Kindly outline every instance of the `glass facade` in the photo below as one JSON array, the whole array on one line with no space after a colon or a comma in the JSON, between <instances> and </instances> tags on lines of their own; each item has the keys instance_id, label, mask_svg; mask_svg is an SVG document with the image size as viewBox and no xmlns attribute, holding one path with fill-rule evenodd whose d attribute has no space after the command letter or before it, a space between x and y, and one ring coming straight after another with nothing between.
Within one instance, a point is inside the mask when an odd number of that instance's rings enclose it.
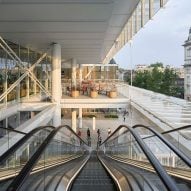
<instances>
[{"instance_id":1,"label":"glass facade","mask_svg":"<svg viewBox=\"0 0 191 191\"><path fill-rule=\"evenodd\" d=\"M141 0L137 5L136 9L133 12L129 18L127 22L121 32L117 38L115 42L106 56L103 62L107 64L122 47L133 38L134 35L151 19L159 10L161 8L166 4L168 0Z\"/></svg>"},{"instance_id":2,"label":"glass facade","mask_svg":"<svg viewBox=\"0 0 191 191\"><path fill-rule=\"evenodd\" d=\"M6 44L14 51L17 56L21 59L22 63L19 63L17 59L11 54L4 49L4 45L0 47L0 104L6 103L12 101L19 100L24 97L29 98L29 96L35 95L36 93L40 93L40 89L35 80L28 75L24 75L26 72L26 68L30 68L43 54L42 53L38 53L28 48L23 47L19 45L6 40ZM51 79L50 75L51 67L51 58L47 55L41 62L34 67L31 71L34 75L44 86L49 91L51 87ZM16 83L20 80L20 82Z\"/></svg>"}]
</instances>

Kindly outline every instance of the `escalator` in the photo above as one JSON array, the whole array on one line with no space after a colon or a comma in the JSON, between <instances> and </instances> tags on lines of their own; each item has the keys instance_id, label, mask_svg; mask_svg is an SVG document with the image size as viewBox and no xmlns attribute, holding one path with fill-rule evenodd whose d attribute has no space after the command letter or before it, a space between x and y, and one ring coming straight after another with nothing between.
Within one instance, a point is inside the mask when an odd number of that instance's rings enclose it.
<instances>
[{"instance_id":1,"label":"escalator","mask_svg":"<svg viewBox=\"0 0 191 191\"><path fill-rule=\"evenodd\" d=\"M76 134L69 126L59 126L61 127L48 129L48 133L33 151L27 161L18 167L19 171L17 173L17 167L7 170L12 170L15 175L4 180L0 181L0 190L5 191L34 191L32 190L39 191L43 190L48 191L57 191L61 190L80 191L85 190L99 191L106 190L137 191L190 191L190 181L176 177L174 179L172 168L169 169L162 166L157 158L153 154L149 147L145 144L143 140L134 129L126 126L121 126L109 137L103 143L99 149L99 151L90 151L91 149ZM7 159L13 163L17 159L19 152L16 152L27 145L30 141L39 140L35 137L31 138L24 138L27 144L22 145L24 142L12 147L8 153L3 159ZM177 152L183 160L184 163L189 165L190 163L189 159L181 153ZM190 171L190 168L184 168L184 173ZM2 164L8 164L4 160ZM172 147L176 152L178 150ZM170 147L173 146L168 143ZM11 159L7 156L11 156ZM13 155L10 154L12 151ZM42 138L40 133L40 138Z\"/></svg>"},{"instance_id":2,"label":"escalator","mask_svg":"<svg viewBox=\"0 0 191 191\"><path fill-rule=\"evenodd\" d=\"M126 177L128 177L128 183L131 190L172 190L191 191L191 161L189 157L183 152L173 144L171 143L160 134L156 131L150 127L142 125L136 125L132 127L121 125L115 130L111 136L104 141L101 147L104 153L103 157L105 161L109 165L122 173ZM144 131L144 135L142 138L139 131L136 131L141 128L143 133ZM169 185L166 181L168 178L171 183ZM145 136L146 131L148 131L148 136ZM157 148L154 151L153 148Z\"/></svg>"},{"instance_id":3,"label":"escalator","mask_svg":"<svg viewBox=\"0 0 191 191\"><path fill-rule=\"evenodd\" d=\"M104 190L114 191L118 190L115 184L112 179L106 171L100 162L97 156L97 152L93 150L88 161L85 166L81 171L74 181L71 187L70 191L84 191L88 190L95 191L106 191Z\"/></svg>"},{"instance_id":4,"label":"escalator","mask_svg":"<svg viewBox=\"0 0 191 191\"><path fill-rule=\"evenodd\" d=\"M79 138L73 130L69 126L65 125L57 128L48 127L38 128L29 133L14 145L5 153L1 156L0 167L0 175L4 175L4 172L8 174L8 176L4 177L0 180L0 190L14 191L19 190L24 190L33 191L50 190L50 191L62 188L66 188L69 182L71 177L87 162L89 154L88 148L85 142ZM29 154L24 162L20 161L22 154L26 149L30 149L31 145L35 148L27 152L31 154Z\"/></svg>"}]
</instances>

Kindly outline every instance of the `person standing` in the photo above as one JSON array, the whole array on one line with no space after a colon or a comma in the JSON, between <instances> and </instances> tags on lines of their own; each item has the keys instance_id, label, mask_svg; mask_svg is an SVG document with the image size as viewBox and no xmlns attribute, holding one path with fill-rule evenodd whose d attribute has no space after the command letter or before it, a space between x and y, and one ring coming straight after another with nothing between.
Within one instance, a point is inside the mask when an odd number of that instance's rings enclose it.
<instances>
[{"instance_id":1,"label":"person standing","mask_svg":"<svg viewBox=\"0 0 191 191\"><path fill-rule=\"evenodd\" d=\"M99 147L101 145L102 141L101 135L99 138Z\"/></svg>"},{"instance_id":2,"label":"person standing","mask_svg":"<svg viewBox=\"0 0 191 191\"><path fill-rule=\"evenodd\" d=\"M91 146L91 137L89 127L87 130L87 137L88 145Z\"/></svg>"},{"instance_id":3,"label":"person standing","mask_svg":"<svg viewBox=\"0 0 191 191\"><path fill-rule=\"evenodd\" d=\"M111 133L111 129L109 127L108 131L108 135L109 137Z\"/></svg>"},{"instance_id":4,"label":"person standing","mask_svg":"<svg viewBox=\"0 0 191 191\"><path fill-rule=\"evenodd\" d=\"M81 139L81 131L79 129L78 134L78 135Z\"/></svg>"},{"instance_id":5,"label":"person standing","mask_svg":"<svg viewBox=\"0 0 191 191\"><path fill-rule=\"evenodd\" d=\"M97 132L98 136L98 140L100 136L100 129L98 129Z\"/></svg>"},{"instance_id":6,"label":"person standing","mask_svg":"<svg viewBox=\"0 0 191 191\"><path fill-rule=\"evenodd\" d=\"M81 137L81 131L79 130L77 135L80 137L80 146L82 144Z\"/></svg>"}]
</instances>

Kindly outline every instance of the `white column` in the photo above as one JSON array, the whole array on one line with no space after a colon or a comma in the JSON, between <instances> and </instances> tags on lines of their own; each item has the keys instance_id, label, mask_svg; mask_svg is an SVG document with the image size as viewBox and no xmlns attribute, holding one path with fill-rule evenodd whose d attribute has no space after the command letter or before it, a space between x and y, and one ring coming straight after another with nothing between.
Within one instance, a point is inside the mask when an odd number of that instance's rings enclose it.
<instances>
[{"instance_id":1,"label":"white column","mask_svg":"<svg viewBox=\"0 0 191 191\"><path fill-rule=\"evenodd\" d=\"M31 111L31 116L29 117L33 118L35 116L35 112L33 111Z\"/></svg>"},{"instance_id":2,"label":"white column","mask_svg":"<svg viewBox=\"0 0 191 191\"><path fill-rule=\"evenodd\" d=\"M46 90L50 89L48 87L48 77L45 81L45 86Z\"/></svg>"},{"instance_id":3,"label":"white column","mask_svg":"<svg viewBox=\"0 0 191 191\"><path fill-rule=\"evenodd\" d=\"M36 81L31 81L33 82L32 87L34 96L35 95L37 94L37 89L36 85L37 87ZM36 70L34 68L32 71L35 76L36 76Z\"/></svg>"},{"instance_id":4,"label":"white column","mask_svg":"<svg viewBox=\"0 0 191 191\"><path fill-rule=\"evenodd\" d=\"M77 63L76 59L73 58L72 61L72 86L76 87L76 71Z\"/></svg>"},{"instance_id":5,"label":"white column","mask_svg":"<svg viewBox=\"0 0 191 191\"><path fill-rule=\"evenodd\" d=\"M28 75L26 78L26 98L29 99L29 97L30 91L29 93L30 90L30 86L29 88L30 84L29 77Z\"/></svg>"},{"instance_id":6,"label":"white column","mask_svg":"<svg viewBox=\"0 0 191 191\"><path fill-rule=\"evenodd\" d=\"M53 44L52 59L52 101L55 102L60 102L61 96L61 46L58 44Z\"/></svg>"},{"instance_id":7,"label":"white column","mask_svg":"<svg viewBox=\"0 0 191 191\"><path fill-rule=\"evenodd\" d=\"M8 87L7 78L7 67L5 71L5 72L3 85L4 87L4 92L7 92L7 85ZM7 94L4 99L4 102L7 106ZM19 91L20 91L20 90L19 89Z\"/></svg>"},{"instance_id":8,"label":"white column","mask_svg":"<svg viewBox=\"0 0 191 191\"><path fill-rule=\"evenodd\" d=\"M82 76L83 67L80 63L79 68L79 80L81 86L81 84L83 79Z\"/></svg>"},{"instance_id":9,"label":"white column","mask_svg":"<svg viewBox=\"0 0 191 191\"><path fill-rule=\"evenodd\" d=\"M96 125L96 118L94 116L92 119L92 127L93 131L95 131Z\"/></svg>"},{"instance_id":10,"label":"white column","mask_svg":"<svg viewBox=\"0 0 191 191\"><path fill-rule=\"evenodd\" d=\"M78 120L79 128L82 128L82 108L79 108L79 115Z\"/></svg>"},{"instance_id":11,"label":"white column","mask_svg":"<svg viewBox=\"0 0 191 191\"><path fill-rule=\"evenodd\" d=\"M55 43L55 44L52 45L52 101L56 103L57 104L55 110L53 118L53 126L57 126L61 125L61 109L60 105L61 93L61 47L60 45Z\"/></svg>"},{"instance_id":12,"label":"white column","mask_svg":"<svg viewBox=\"0 0 191 191\"><path fill-rule=\"evenodd\" d=\"M76 110L73 110L72 113L72 125L71 125L74 132L76 132Z\"/></svg>"}]
</instances>

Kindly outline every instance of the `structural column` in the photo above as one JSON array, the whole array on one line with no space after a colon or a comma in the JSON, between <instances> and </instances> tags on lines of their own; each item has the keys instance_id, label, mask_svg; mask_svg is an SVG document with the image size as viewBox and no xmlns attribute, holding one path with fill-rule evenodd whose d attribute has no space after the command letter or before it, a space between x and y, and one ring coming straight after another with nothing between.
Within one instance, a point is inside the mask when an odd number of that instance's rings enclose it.
<instances>
[{"instance_id":1,"label":"structural column","mask_svg":"<svg viewBox=\"0 0 191 191\"><path fill-rule=\"evenodd\" d=\"M30 91L29 93L30 89L30 85L29 76L27 76L26 79L26 95L27 99L29 99Z\"/></svg>"},{"instance_id":2,"label":"structural column","mask_svg":"<svg viewBox=\"0 0 191 191\"><path fill-rule=\"evenodd\" d=\"M71 125L74 132L76 132L76 110L74 108L72 111L72 124Z\"/></svg>"},{"instance_id":3,"label":"structural column","mask_svg":"<svg viewBox=\"0 0 191 191\"><path fill-rule=\"evenodd\" d=\"M8 87L7 78L7 67L5 71L5 72L3 85L4 87L4 92L7 92L7 85ZM4 99L4 102L7 106L7 100L8 96L6 95Z\"/></svg>"},{"instance_id":4,"label":"structural column","mask_svg":"<svg viewBox=\"0 0 191 191\"><path fill-rule=\"evenodd\" d=\"M56 102L56 107L53 118L53 126L57 126L61 125L61 109L60 105L61 93L61 47L60 45L55 43L55 44L52 45L52 100L55 104Z\"/></svg>"},{"instance_id":5,"label":"structural column","mask_svg":"<svg viewBox=\"0 0 191 191\"><path fill-rule=\"evenodd\" d=\"M82 128L82 108L79 108L79 115L78 120L79 128Z\"/></svg>"},{"instance_id":6,"label":"structural column","mask_svg":"<svg viewBox=\"0 0 191 191\"><path fill-rule=\"evenodd\" d=\"M83 79L82 76L83 67L80 63L79 68L79 80L81 86L81 84Z\"/></svg>"},{"instance_id":7,"label":"structural column","mask_svg":"<svg viewBox=\"0 0 191 191\"><path fill-rule=\"evenodd\" d=\"M33 111L31 111L31 115L30 118L33 118L35 116L35 112Z\"/></svg>"},{"instance_id":8,"label":"structural column","mask_svg":"<svg viewBox=\"0 0 191 191\"><path fill-rule=\"evenodd\" d=\"M75 87L76 87L76 73L77 63L76 59L73 58L72 61L72 86Z\"/></svg>"}]
</instances>

